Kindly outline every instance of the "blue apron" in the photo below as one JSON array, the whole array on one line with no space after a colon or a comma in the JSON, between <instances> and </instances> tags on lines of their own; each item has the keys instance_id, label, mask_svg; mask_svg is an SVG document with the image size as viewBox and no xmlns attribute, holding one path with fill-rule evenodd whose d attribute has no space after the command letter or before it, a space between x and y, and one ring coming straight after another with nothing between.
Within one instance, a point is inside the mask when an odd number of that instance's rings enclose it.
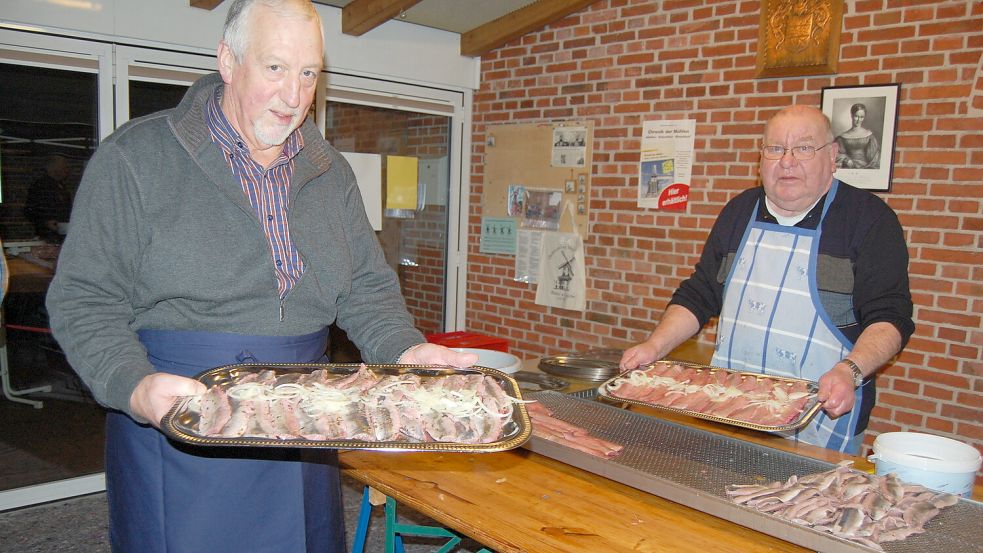
<instances>
[{"instance_id":1,"label":"blue apron","mask_svg":"<svg viewBox=\"0 0 983 553\"><path fill-rule=\"evenodd\" d=\"M725 284L723 305L718 323L718 336L712 364L735 370L770 374L816 381L852 350L853 344L832 322L821 302L816 279L818 252L822 223L838 189L838 181L834 180L823 207L821 219L815 230L756 221L759 206L756 205ZM874 385L869 379L862 387L857 389L854 409L836 419L831 419L821 410L808 425L798 431L787 433L785 437L843 452L858 454L864 435L856 432L866 410L863 400L864 389Z\"/></svg>"},{"instance_id":2,"label":"blue apron","mask_svg":"<svg viewBox=\"0 0 983 553\"><path fill-rule=\"evenodd\" d=\"M336 453L327 451L255 448L200 447L172 442L154 428L136 423L123 413L109 412L106 424L106 459L107 493L110 510L110 540L115 553L218 553L222 552L329 553L344 551L345 544L340 484ZM328 330L297 337L252 336L206 332L143 330L138 333L156 370L189 377L209 368L228 364L258 362L314 362L324 360Z\"/></svg>"}]
</instances>

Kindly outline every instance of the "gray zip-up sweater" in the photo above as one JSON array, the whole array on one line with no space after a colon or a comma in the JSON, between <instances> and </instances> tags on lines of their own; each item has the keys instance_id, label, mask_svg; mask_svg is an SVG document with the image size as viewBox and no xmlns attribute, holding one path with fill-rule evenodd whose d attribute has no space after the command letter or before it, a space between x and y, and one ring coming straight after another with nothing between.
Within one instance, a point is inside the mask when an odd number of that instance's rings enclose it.
<instances>
[{"instance_id":1,"label":"gray zip-up sweater","mask_svg":"<svg viewBox=\"0 0 983 553\"><path fill-rule=\"evenodd\" d=\"M52 331L73 366L100 404L129 413L129 398L137 383L154 370L135 332L141 329L192 330L268 336L301 335L317 331L337 320L369 364L394 362L403 350L424 340L405 307L395 272L387 265L365 212L352 170L342 156L323 139L310 119L302 127L305 146L296 157L290 193L289 231L305 263L304 275L281 302L270 251L261 225L217 144L213 144L203 118L203 105L222 83L217 73L196 81L177 108L129 121L104 141L90 160L80 185L71 217L71 231L64 244L47 300Z\"/></svg>"}]
</instances>

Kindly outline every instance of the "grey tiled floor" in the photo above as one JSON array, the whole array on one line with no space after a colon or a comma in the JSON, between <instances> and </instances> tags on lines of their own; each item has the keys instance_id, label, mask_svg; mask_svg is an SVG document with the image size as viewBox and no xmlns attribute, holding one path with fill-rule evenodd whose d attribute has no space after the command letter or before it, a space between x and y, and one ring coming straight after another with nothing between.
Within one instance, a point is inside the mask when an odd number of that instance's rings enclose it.
<instances>
[{"instance_id":1,"label":"grey tiled floor","mask_svg":"<svg viewBox=\"0 0 983 553\"><path fill-rule=\"evenodd\" d=\"M107 534L108 517L105 493L100 493L82 497L0 513L0 553L110 553ZM357 523L363 486L359 483L347 478L343 480L343 497L345 508L346 535L349 551ZM375 507L364 551L373 553L384 551L384 527L385 521L382 507ZM404 542L406 553L420 553L436 551L446 540L428 540L407 537ZM400 505L398 512L400 521L411 524L436 525L433 521ZM472 553L478 551L482 546L466 538L454 551L458 553Z\"/></svg>"}]
</instances>

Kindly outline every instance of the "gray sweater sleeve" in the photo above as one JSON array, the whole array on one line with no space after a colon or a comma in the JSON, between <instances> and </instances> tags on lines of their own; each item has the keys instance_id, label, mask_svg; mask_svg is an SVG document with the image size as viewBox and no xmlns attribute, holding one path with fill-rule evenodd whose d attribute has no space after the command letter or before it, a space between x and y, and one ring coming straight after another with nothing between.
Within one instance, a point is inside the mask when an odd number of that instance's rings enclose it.
<instances>
[{"instance_id":1,"label":"gray sweater sleeve","mask_svg":"<svg viewBox=\"0 0 983 553\"><path fill-rule=\"evenodd\" d=\"M67 359L101 404L130 414L129 398L138 382L153 371L145 350L130 325L134 317L130 297L140 242L136 187L132 186L132 173L126 159L113 142L103 144L89 162L77 194L71 220L72 230L62 247L55 276L49 288L46 302L53 334L66 354Z\"/></svg>"}]
</instances>

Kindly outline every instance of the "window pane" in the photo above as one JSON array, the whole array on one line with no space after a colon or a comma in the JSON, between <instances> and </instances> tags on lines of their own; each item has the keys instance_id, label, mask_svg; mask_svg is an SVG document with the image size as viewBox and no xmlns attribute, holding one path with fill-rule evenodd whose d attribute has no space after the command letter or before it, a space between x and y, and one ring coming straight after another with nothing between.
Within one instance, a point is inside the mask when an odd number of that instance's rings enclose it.
<instances>
[{"instance_id":1,"label":"window pane","mask_svg":"<svg viewBox=\"0 0 983 553\"><path fill-rule=\"evenodd\" d=\"M60 242L56 222L66 222L70 204L85 164L97 145L98 139L96 96L96 74L0 63L0 153L3 202L0 206L0 237L6 242L31 239L39 236L52 242Z\"/></svg>"},{"instance_id":2,"label":"window pane","mask_svg":"<svg viewBox=\"0 0 983 553\"><path fill-rule=\"evenodd\" d=\"M131 80L129 86L129 104L130 118L132 119L177 106L189 87L185 85L179 85Z\"/></svg>"}]
</instances>

